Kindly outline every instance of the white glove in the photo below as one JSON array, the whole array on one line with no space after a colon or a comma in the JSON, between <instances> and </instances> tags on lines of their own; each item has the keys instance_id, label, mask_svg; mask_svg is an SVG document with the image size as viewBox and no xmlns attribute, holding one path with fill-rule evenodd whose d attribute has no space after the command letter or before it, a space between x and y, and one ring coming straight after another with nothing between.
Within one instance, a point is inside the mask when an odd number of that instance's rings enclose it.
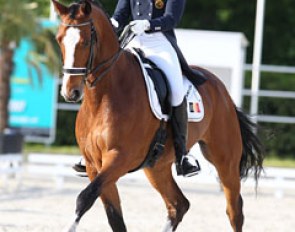
<instances>
[{"instance_id":1,"label":"white glove","mask_svg":"<svg viewBox=\"0 0 295 232\"><path fill-rule=\"evenodd\" d=\"M141 35L146 31L150 29L150 24L148 20L135 20L130 22L131 29L134 33L136 35Z\"/></svg>"},{"instance_id":2,"label":"white glove","mask_svg":"<svg viewBox=\"0 0 295 232\"><path fill-rule=\"evenodd\" d=\"M118 20L117 22L114 18L112 18L110 19L112 26L113 24L113 27L117 29L119 26Z\"/></svg>"}]
</instances>

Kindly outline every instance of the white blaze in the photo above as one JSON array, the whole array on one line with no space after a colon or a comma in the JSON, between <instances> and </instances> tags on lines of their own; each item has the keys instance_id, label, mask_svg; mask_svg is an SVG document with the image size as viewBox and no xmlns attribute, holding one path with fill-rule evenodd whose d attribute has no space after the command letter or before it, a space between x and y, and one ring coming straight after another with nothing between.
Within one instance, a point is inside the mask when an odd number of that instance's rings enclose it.
<instances>
[{"instance_id":1,"label":"white blaze","mask_svg":"<svg viewBox=\"0 0 295 232\"><path fill-rule=\"evenodd\" d=\"M74 68L75 52L76 46L80 39L80 31L78 28L70 27L71 28L67 29L66 34L63 39L63 44L65 49L64 64L64 68L71 69L69 68ZM66 85L69 79L70 75L68 74L64 74L62 87L61 91L61 95L64 96L65 96L66 92Z\"/></svg>"}]
</instances>

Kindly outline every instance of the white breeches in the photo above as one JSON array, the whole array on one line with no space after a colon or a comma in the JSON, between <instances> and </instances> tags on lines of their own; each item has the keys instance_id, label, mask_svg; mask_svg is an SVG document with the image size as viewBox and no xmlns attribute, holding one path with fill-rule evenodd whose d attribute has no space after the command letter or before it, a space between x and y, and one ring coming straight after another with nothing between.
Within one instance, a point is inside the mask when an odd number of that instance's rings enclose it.
<instances>
[{"instance_id":1,"label":"white breeches","mask_svg":"<svg viewBox=\"0 0 295 232\"><path fill-rule=\"evenodd\" d=\"M184 96L183 78L181 69L177 55L174 49L170 43L164 35L160 32L155 32L157 33L145 34L136 37L131 41L127 47L139 48L145 53L146 57L152 61L166 74L168 81L170 85L171 92L171 102L172 106L177 106L181 104L183 100Z\"/></svg>"}]
</instances>

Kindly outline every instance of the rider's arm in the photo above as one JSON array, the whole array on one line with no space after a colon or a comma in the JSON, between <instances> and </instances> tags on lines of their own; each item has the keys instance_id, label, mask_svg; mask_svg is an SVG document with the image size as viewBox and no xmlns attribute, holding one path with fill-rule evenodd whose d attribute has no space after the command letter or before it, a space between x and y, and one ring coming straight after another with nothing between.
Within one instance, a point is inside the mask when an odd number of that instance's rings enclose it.
<instances>
[{"instance_id":1,"label":"rider's arm","mask_svg":"<svg viewBox=\"0 0 295 232\"><path fill-rule=\"evenodd\" d=\"M150 32L165 31L171 30L175 28L180 21L182 17L184 10L185 4L185 0L170 0L165 3L167 4L163 16L153 19L149 20L150 24Z\"/></svg>"},{"instance_id":2,"label":"rider's arm","mask_svg":"<svg viewBox=\"0 0 295 232\"><path fill-rule=\"evenodd\" d=\"M124 28L129 22L131 15L130 0L119 0L117 4L116 8L112 17L112 18L118 22L119 29L120 28Z\"/></svg>"}]
</instances>

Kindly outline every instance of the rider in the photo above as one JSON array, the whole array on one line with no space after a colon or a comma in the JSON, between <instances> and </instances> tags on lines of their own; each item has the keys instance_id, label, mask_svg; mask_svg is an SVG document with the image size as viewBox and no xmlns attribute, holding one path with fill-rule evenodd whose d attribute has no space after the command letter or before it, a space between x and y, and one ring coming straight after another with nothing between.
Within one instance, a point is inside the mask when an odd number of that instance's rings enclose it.
<instances>
[{"instance_id":1,"label":"rider","mask_svg":"<svg viewBox=\"0 0 295 232\"><path fill-rule=\"evenodd\" d=\"M185 0L118 0L116 8L111 21L114 27L120 29L124 28L127 24L131 25L131 29L136 36L128 46L139 48L143 51L147 58L153 61L157 66L163 70L167 77L172 94L171 98L172 110L172 116L171 121L174 140L174 144L176 156L176 169L178 175L189 176L196 175L200 168L197 162L188 158L186 149L187 129L187 117L186 100L184 97L184 92L182 70L188 75L192 74L192 70L190 70L177 45L174 29L182 17L185 5Z\"/></svg>"}]
</instances>

